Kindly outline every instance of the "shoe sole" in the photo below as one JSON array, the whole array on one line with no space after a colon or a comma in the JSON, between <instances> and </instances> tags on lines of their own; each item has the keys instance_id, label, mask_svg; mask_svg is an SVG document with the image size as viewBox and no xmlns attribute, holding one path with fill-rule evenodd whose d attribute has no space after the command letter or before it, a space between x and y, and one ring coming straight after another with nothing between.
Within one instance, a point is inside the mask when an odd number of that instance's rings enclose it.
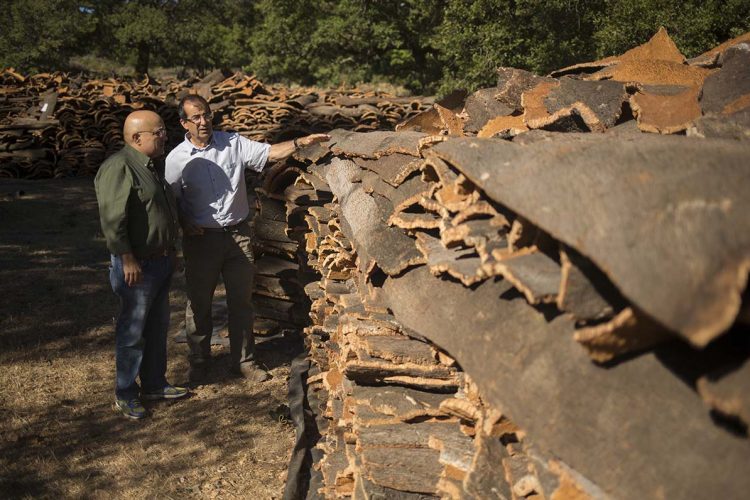
<instances>
[{"instance_id":1,"label":"shoe sole","mask_svg":"<svg viewBox=\"0 0 750 500\"><path fill-rule=\"evenodd\" d=\"M114 410L118 413L127 418L131 420L140 420L145 418L147 414L139 415L135 415L126 413L124 410L115 403L113 406Z\"/></svg>"},{"instance_id":2,"label":"shoe sole","mask_svg":"<svg viewBox=\"0 0 750 500\"><path fill-rule=\"evenodd\" d=\"M140 396L142 400L152 401L165 399L169 400L170 399L179 399L187 396L190 393L186 392L178 395L173 395L151 394L144 394Z\"/></svg>"}]
</instances>

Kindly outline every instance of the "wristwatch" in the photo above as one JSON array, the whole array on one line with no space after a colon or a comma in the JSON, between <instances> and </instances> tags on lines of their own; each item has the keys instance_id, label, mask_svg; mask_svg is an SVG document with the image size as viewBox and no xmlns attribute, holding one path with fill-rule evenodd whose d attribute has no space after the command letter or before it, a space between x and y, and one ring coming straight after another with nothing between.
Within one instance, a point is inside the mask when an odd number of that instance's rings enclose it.
<instances>
[{"instance_id":1,"label":"wristwatch","mask_svg":"<svg viewBox=\"0 0 750 500\"><path fill-rule=\"evenodd\" d=\"M297 149L299 148L299 145L297 141L297 138L294 138L293 141L294 148Z\"/></svg>"}]
</instances>

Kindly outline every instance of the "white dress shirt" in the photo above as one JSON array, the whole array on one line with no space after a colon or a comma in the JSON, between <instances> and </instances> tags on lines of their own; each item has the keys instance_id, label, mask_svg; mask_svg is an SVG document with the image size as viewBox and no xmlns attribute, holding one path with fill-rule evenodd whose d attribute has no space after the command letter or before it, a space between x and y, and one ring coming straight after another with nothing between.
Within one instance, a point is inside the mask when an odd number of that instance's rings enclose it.
<instances>
[{"instance_id":1,"label":"white dress shirt","mask_svg":"<svg viewBox=\"0 0 750 500\"><path fill-rule=\"evenodd\" d=\"M213 131L210 143L204 148L200 148L191 143L188 136L167 155L165 167L165 178L172 188L182 214L190 221L199 226L209 228L219 228L234 225L246 219L250 212L245 181L245 167L260 173L265 166L269 155L270 145L252 141L236 133Z\"/></svg>"}]
</instances>

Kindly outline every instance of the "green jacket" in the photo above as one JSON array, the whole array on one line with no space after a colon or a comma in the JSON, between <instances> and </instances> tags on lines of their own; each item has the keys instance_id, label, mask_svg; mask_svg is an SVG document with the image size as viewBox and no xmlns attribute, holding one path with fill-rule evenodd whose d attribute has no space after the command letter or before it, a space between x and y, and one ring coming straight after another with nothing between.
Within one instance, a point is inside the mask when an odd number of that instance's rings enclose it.
<instances>
[{"instance_id":1,"label":"green jacket","mask_svg":"<svg viewBox=\"0 0 750 500\"><path fill-rule=\"evenodd\" d=\"M100 167L94 181L99 210L101 226L109 251L113 254L133 253L136 258L142 259L162 252L173 247L177 236L177 207L172 191L160 175L156 171L153 161L148 157L127 144L123 149L108 158Z\"/></svg>"}]
</instances>

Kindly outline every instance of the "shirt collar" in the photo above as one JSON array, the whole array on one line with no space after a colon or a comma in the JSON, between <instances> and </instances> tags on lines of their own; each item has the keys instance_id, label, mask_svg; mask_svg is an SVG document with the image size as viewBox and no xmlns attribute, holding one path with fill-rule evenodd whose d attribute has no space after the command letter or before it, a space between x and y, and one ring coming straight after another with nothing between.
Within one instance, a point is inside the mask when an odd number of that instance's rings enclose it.
<instances>
[{"instance_id":1,"label":"shirt collar","mask_svg":"<svg viewBox=\"0 0 750 500\"><path fill-rule=\"evenodd\" d=\"M197 146L190 141L190 134L188 131L185 135L185 141L189 149L189 155L191 156L195 154L206 150L210 148L214 143L214 137L215 133L212 133L209 143L205 147L201 148Z\"/></svg>"}]
</instances>

